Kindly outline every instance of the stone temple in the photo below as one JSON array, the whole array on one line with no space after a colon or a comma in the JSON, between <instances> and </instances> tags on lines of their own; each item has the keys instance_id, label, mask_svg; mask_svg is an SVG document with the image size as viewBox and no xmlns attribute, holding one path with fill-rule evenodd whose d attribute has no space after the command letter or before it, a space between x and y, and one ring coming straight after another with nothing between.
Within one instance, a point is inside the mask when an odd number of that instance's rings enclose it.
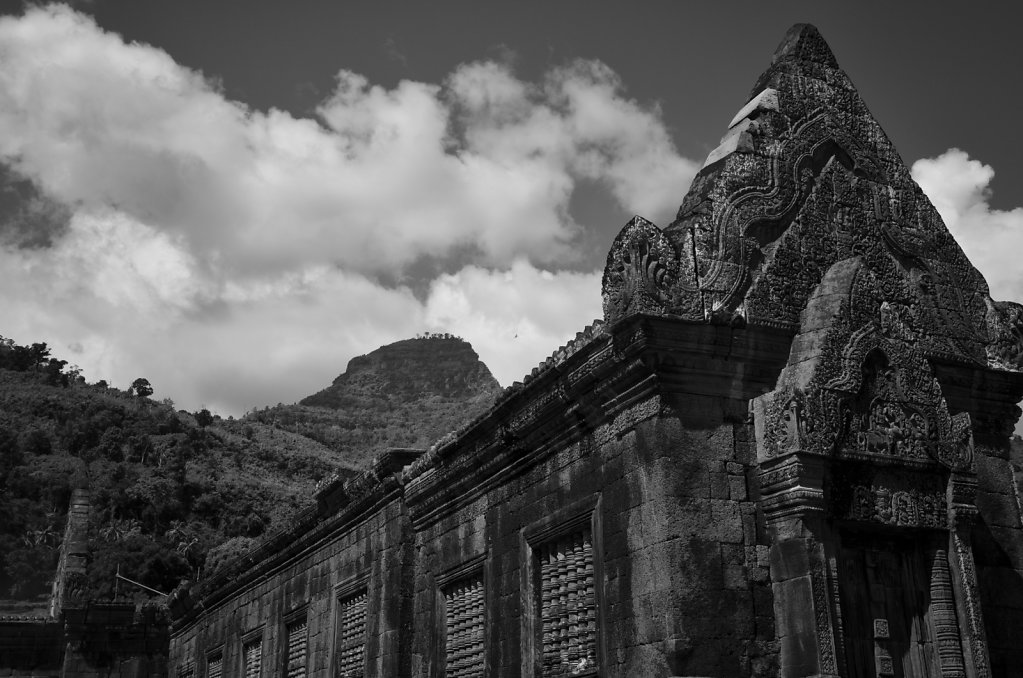
<instances>
[{"instance_id":1,"label":"stone temple","mask_svg":"<svg viewBox=\"0 0 1023 678\"><path fill-rule=\"evenodd\" d=\"M684 197L675 220L664 229L636 216L611 246L603 279L604 317L502 395L489 412L425 451L394 449L357 477L323 484L315 509L216 577L172 599L170 674L178 678L234 676L468 678L576 676L999 677L1023 675L1023 528L1010 439L1023 393L1023 305L991 300L986 282L965 256L814 27L800 24L791 29Z\"/></svg>"}]
</instances>

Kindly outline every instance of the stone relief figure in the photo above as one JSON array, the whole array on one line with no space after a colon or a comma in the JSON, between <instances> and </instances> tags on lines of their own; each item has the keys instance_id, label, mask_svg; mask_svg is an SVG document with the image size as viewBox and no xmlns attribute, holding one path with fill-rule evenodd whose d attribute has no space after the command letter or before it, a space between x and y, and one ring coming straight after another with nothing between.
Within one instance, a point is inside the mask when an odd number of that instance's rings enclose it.
<instances>
[{"instance_id":1,"label":"stone relief figure","mask_svg":"<svg viewBox=\"0 0 1023 678\"><path fill-rule=\"evenodd\" d=\"M85 574L78 572L71 572L66 575L65 580L65 591L64 589L65 600L69 602L79 602L83 600L87 589L88 580Z\"/></svg>"},{"instance_id":2,"label":"stone relief figure","mask_svg":"<svg viewBox=\"0 0 1023 678\"><path fill-rule=\"evenodd\" d=\"M861 417L862 428L857 437L857 445L861 451L905 458L921 458L927 456L930 440L926 418L921 413L899 403L877 399L871 405L869 412Z\"/></svg>"},{"instance_id":3,"label":"stone relief figure","mask_svg":"<svg viewBox=\"0 0 1023 678\"><path fill-rule=\"evenodd\" d=\"M791 451L800 450L807 433L806 421L803 414L803 406L801 394L795 393L784 407L782 415L785 426L781 446L783 450Z\"/></svg>"},{"instance_id":4,"label":"stone relief figure","mask_svg":"<svg viewBox=\"0 0 1023 678\"><path fill-rule=\"evenodd\" d=\"M988 313L988 325L990 340L988 347L988 360L995 367L1017 370L1023 369L1023 306L1014 302L1004 302L992 301L989 306Z\"/></svg>"},{"instance_id":5,"label":"stone relief figure","mask_svg":"<svg viewBox=\"0 0 1023 678\"><path fill-rule=\"evenodd\" d=\"M927 444L929 441L928 429L926 420L920 412L910 411L907 422L908 426L908 436L903 442L905 453L900 456L915 457L922 457L927 455Z\"/></svg>"}]
</instances>

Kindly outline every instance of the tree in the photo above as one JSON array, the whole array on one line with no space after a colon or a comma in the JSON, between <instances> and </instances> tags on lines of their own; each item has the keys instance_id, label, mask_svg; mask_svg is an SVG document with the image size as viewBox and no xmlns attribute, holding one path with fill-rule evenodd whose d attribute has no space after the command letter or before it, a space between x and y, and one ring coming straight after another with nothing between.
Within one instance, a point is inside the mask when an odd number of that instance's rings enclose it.
<instances>
[{"instance_id":1,"label":"tree","mask_svg":"<svg viewBox=\"0 0 1023 678\"><path fill-rule=\"evenodd\" d=\"M66 387L70 385L70 375L62 373L67 361L50 358L43 368L46 378L45 383L52 386L60 385Z\"/></svg>"},{"instance_id":2,"label":"tree","mask_svg":"<svg viewBox=\"0 0 1023 678\"><path fill-rule=\"evenodd\" d=\"M18 444L22 452L34 455L49 455L52 451L52 444L50 438L44 431L33 427L21 433L18 438Z\"/></svg>"},{"instance_id":3,"label":"tree","mask_svg":"<svg viewBox=\"0 0 1023 678\"><path fill-rule=\"evenodd\" d=\"M207 408L203 408L194 414L197 423L200 427L205 428L214 422L213 416Z\"/></svg>"},{"instance_id":4,"label":"tree","mask_svg":"<svg viewBox=\"0 0 1023 678\"><path fill-rule=\"evenodd\" d=\"M34 343L30 346L22 346L12 343L3 353L3 367L17 371L28 371L46 364L50 351L45 343Z\"/></svg>"},{"instance_id":5,"label":"tree","mask_svg":"<svg viewBox=\"0 0 1023 678\"><path fill-rule=\"evenodd\" d=\"M139 377L135 380L130 387L130 391L140 398L149 396L153 394L154 390L150 383L147 379Z\"/></svg>"}]
</instances>

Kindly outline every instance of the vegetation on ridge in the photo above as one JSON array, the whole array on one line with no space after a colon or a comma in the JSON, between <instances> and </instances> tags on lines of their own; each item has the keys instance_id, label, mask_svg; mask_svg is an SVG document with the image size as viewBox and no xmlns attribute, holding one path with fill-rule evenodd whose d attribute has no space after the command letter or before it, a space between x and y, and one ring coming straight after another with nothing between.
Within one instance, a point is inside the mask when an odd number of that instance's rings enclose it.
<instances>
[{"instance_id":1,"label":"vegetation on ridge","mask_svg":"<svg viewBox=\"0 0 1023 678\"><path fill-rule=\"evenodd\" d=\"M296 405L267 408L237 420L224 420L205 410L189 413L153 399L154 386L140 376L127 391L109 387L104 380L90 385L68 362L51 358L46 344L20 346L0 338L0 517L0 596L24 600L48 594L73 488L89 487L93 508L90 534L89 595L101 599L112 596L115 571L162 592L212 571L231 556L244 551L264 533L287 526L290 517L313 501L315 482L336 471L353 473L379 451L394 446L426 446L490 406L500 388L468 343L451 336L435 335L398 342L353 360L331 386Z\"/></svg>"},{"instance_id":2,"label":"vegetation on ridge","mask_svg":"<svg viewBox=\"0 0 1023 678\"><path fill-rule=\"evenodd\" d=\"M253 422L224 421L203 410L195 415L174 409L172 403L150 400L154 387L141 377L126 391L108 387L105 382L90 385L74 370L51 358L44 343L21 348L8 340L0 348L0 516L0 597L30 598L48 593L65 524L69 498L74 487L89 487L92 498L93 517L90 535L89 594L101 598L111 595L118 566L124 575L159 590L169 591L183 579L196 578L218 558L218 545L233 539L235 547L286 521L293 512L310 503L315 481L340 467L335 454L314 441Z\"/></svg>"}]
</instances>

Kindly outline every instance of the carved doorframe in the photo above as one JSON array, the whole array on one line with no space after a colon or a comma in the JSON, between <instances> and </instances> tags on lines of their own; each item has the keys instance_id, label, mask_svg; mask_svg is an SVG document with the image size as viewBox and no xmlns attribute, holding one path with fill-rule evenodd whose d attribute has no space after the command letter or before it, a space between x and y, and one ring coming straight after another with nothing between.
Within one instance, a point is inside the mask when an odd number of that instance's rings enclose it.
<instances>
[{"instance_id":1,"label":"carved doorframe","mask_svg":"<svg viewBox=\"0 0 1023 678\"><path fill-rule=\"evenodd\" d=\"M762 507L771 541L771 571L778 635L781 642L781 676L845 676L845 642L839 593L841 526L850 524L910 535L923 530L939 532L946 543L947 574L938 557L930 581L935 644L943 678L988 678L991 674L970 535L976 515L976 480L969 415L962 413L951 417L929 364L919 352L884 337L873 323L847 335L840 358L830 366L818 364L802 390L783 374L777 389L752 401ZM892 658L884 652L886 626L882 622L875 631L878 676L893 675ZM848 480L848 468L858 466L876 471L858 486ZM874 482L885 475L892 477L902 474L908 479L894 490Z\"/></svg>"}]
</instances>

